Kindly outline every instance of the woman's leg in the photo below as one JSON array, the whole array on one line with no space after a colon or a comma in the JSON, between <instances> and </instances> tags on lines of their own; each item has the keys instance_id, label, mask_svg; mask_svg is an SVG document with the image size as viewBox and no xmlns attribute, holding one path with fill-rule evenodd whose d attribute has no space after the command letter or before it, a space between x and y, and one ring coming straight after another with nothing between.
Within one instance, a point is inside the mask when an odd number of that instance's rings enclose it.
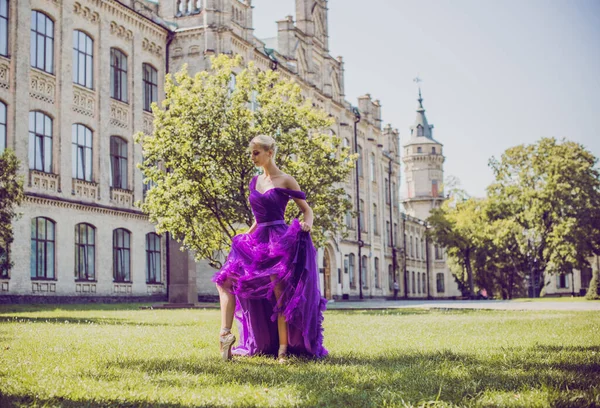
<instances>
[{"instance_id":1,"label":"woman's leg","mask_svg":"<svg viewBox=\"0 0 600 408\"><path fill-rule=\"evenodd\" d=\"M278 356L280 361L284 361L287 353L288 337L288 329L284 314L279 312L277 320L278 326L279 347ZM283 292L282 284L281 282L277 282L274 287L274 293L278 303ZM271 280L274 281L275 280L275 276L271 276Z\"/></svg>"},{"instance_id":2,"label":"woman's leg","mask_svg":"<svg viewBox=\"0 0 600 408\"><path fill-rule=\"evenodd\" d=\"M223 360L229 360L231 357L231 348L236 339L235 337L231 332L233 321L235 306L235 296L231 292L231 285L226 283L224 286L216 285L219 293L221 317L220 344L220 349Z\"/></svg>"}]
</instances>

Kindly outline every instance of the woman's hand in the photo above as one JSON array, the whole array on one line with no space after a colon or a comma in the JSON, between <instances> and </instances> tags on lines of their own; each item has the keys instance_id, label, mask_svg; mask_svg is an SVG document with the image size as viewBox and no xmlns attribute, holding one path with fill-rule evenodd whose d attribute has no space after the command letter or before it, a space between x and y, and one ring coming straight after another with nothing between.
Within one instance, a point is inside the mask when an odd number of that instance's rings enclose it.
<instances>
[{"instance_id":1,"label":"woman's hand","mask_svg":"<svg viewBox=\"0 0 600 408\"><path fill-rule=\"evenodd\" d=\"M300 223L302 231L309 232L312 230L312 225L307 223L303 221L300 222Z\"/></svg>"}]
</instances>

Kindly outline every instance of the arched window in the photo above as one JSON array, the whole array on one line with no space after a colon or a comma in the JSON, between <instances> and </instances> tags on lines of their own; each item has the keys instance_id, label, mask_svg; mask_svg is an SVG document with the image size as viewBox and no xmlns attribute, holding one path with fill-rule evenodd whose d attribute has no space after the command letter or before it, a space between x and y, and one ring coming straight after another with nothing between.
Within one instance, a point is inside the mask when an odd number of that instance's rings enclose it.
<instances>
[{"instance_id":1,"label":"arched window","mask_svg":"<svg viewBox=\"0 0 600 408\"><path fill-rule=\"evenodd\" d=\"M93 169L92 162L93 155L92 132L89 128L81 124L72 124L72 176L73 178L92 182Z\"/></svg>"},{"instance_id":2,"label":"arched window","mask_svg":"<svg viewBox=\"0 0 600 408\"><path fill-rule=\"evenodd\" d=\"M352 252L349 255L349 283L351 288L356 288L355 271L355 256Z\"/></svg>"},{"instance_id":3,"label":"arched window","mask_svg":"<svg viewBox=\"0 0 600 408\"><path fill-rule=\"evenodd\" d=\"M379 234L378 225L377 208L377 204L373 204L373 216L372 214L373 222L373 228L374 234L378 235Z\"/></svg>"},{"instance_id":4,"label":"arched window","mask_svg":"<svg viewBox=\"0 0 600 408\"><path fill-rule=\"evenodd\" d=\"M375 154L373 153L371 153L370 158L370 179L373 183L375 181L376 173L376 169Z\"/></svg>"},{"instance_id":5,"label":"arched window","mask_svg":"<svg viewBox=\"0 0 600 408\"><path fill-rule=\"evenodd\" d=\"M161 283L161 246L160 237L155 233L148 233L146 236L146 279L147 283Z\"/></svg>"},{"instance_id":6,"label":"arched window","mask_svg":"<svg viewBox=\"0 0 600 408\"><path fill-rule=\"evenodd\" d=\"M122 189L128 189L128 175L127 152L127 142L118 136L112 136L110 139L110 160L111 158L110 175L111 187Z\"/></svg>"},{"instance_id":7,"label":"arched window","mask_svg":"<svg viewBox=\"0 0 600 408\"><path fill-rule=\"evenodd\" d=\"M0 154L6 149L7 145L7 106L0 100Z\"/></svg>"},{"instance_id":8,"label":"arched window","mask_svg":"<svg viewBox=\"0 0 600 408\"><path fill-rule=\"evenodd\" d=\"M31 279L55 279L55 222L49 219L42 217L32 218L31 231L31 244L30 263Z\"/></svg>"},{"instance_id":9,"label":"arched window","mask_svg":"<svg viewBox=\"0 0 600 408\"><path fill-rule=\"evenodd\" d=\"M158 101L158 78L157 70L149 64L145 63L143 65L143 94L144 104L143 108L145 111L152 112L151 104Z\"/></svg>"},{"instance_id":10,"label":"arched window","mask_svg":"<svg viewBox=\"0 0 600 408\"><path fill-rule=\"evenodd\" d=\"M110 70L111 68L110 78L111 82L110 87L111 97L123 102L128 102L128 85L127 74L128 70L127 57L123 52L115 48L110 48Z\"/></svg>"},{"instance_id":11,"label":"arched window","mask_svg":"<svg viewBox=\"0 0 600 408\"><path fill-rule=\"evenodd\" d=\"M88 88L93 89L93 40L85 33L78 30L73 30L73 82L77 84Z\"/></svg>"},{"instance_id":12,"label":"arched window","mask_svg":"<svg viewBox=\"0 0 600 408\"><path fill-rule=\"evenodd\" d=\"M380 276L379 269L379 258L377 257L375 257L374 262L374 273L375 287L377 288L381 288Z\"/></svg>"},{"instance_id":13,"label":"arched window","mask_svg":"<svg viewBox=\"0 0 600 408\"><path fill-rule=\"evenodd\" d=\"M368 259L366 255L362 255L361 268L361 273L362 285L363 289L369 288L368 287L368 279L367 281L368 275Z\"/></svg>"},{"instance_id":14,"label":"arched window","mask_svg":"<svg viewBox=\"0 0 600 408\"><path fill-rule=\"evenodd\" d=\"M436 154L436 147L434 146L433 145L431 153L434 154Z\"/></svg>"},{"instance_id":15,"label":"arched window","mask_svg":"<svg viewBox=\"0 0 600 408\"><path fill-rule=\"evenodd\" d=\"M385 203L389 205L390 204L389 183L387 176L384 180L384 187Z\"/></svg>"},{"instance_id":16,"label":"arched window","mask_svg":"<svg viewBox=\"0 0 600 408\"><path fill-rule=\"evenodd\" d=\"M410 255L413 259L415 256L413 244L413 238L411 235L410 240Z\"/></svg>"},{"instance_id":17,"label":"arched window","mask_svg":"<svg viewBox=\"0 0 600 408\"><path fill-rule=\"evenodd\" d=\"M397 199L398 195L396 187L396 182L392 182L392 192L391 190L392 202L393 206L396 207L397 205Z\"/></svg>"},{"instance_id":18,"label":"arched window","mask_svg":"<svg viewBox=\"0 0 600 408\"><path fill-rule=\"evenodd\" d=\"M420 259L420 255L419 250L420 250L419 241L418 237L415 237L415 245L416 259Z\"/></svg>"},{"instance_id":19,"label":"arched window","mask_svg":"<svg viewBox=\"0 0 600 408\"><path fill-rule=\"evenodd\" d=\"M32 9L31 14L30 54L31 66L52 74L54 71L54 23L46 14Z\"/></svg>"},{"instance_id":20,"label":"arched window","mask_svg":"<svg viewBox=\"0 0 600 408\"><path fill-rule=\"evenodd\" d=\"M122 228L113 230L113 277L115 282L131 282L130 265L130 246L131 232Z\"/></svg>"},{"instance_id":21,"label":"arched window","mask_svg":"<svg viewBox=\"0 0 600 408\"><path fill-rule=\"evenodd\" d=\"M29 113L29 165L30 169L50 173L52 172L52 145L53 123L52 119L43 113L38 111L33 111Z\"/></svg>"},{"instance_id":22,"label":"arched window","mask_svg":"<svg viewBox=\"0 0 600 408\"><path fill-rule=\"evenodd\" d=\"M8 0L0 0L0 55L8 56L8 11L9 7Z\"/></svg>"},{"instance_id":23,"label":"arched window","mask_svg":"<svg viewBox=\"0 0 600 408\"><path fill-rule=\"evenodd\" d=\"M92 225L85 223L80 223L75 226L75 280L95 281L95 229Z\"/></svg>"},{"instance_id":24,"label":"arched window","mask_svg":"<svg viewBox=\"0 0 600 408\"><path fill-rule=\"evenodd\" d=\"M418 146L420 147L417 147L417 153L422 153L422 147Z\"/></svg>"}]
</instances>

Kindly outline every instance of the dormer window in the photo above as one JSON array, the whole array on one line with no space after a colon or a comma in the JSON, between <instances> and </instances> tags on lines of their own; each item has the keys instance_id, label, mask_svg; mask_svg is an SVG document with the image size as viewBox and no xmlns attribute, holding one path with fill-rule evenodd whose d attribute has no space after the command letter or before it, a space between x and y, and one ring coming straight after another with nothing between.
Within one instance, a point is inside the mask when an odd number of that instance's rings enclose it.
<instances>
[{"instance_id":1,"label":"dormer window","mask_svg":"<svg viewBox=\"0 0 600 408\"><path fill-rule=\"evenodd\" d=\"M424 130L423 126L419 125L417 127L417 136L424 136Z\"/></svg>"}]
</instances>

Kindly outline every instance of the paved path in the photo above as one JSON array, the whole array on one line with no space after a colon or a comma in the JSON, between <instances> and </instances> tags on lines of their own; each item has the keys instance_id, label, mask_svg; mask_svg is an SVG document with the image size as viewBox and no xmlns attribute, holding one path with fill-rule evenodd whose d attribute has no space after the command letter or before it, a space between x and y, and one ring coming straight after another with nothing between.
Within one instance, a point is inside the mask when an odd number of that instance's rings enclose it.
<instances>
[{"instance_id":1,"label":"paved path","mask_svg":"<svg viewBox=\"0 0 600 408\"><path fill-rule=\"evenodd\" d=\"M600 301L575 301L571 302L561 301L537 301L533 302L521 301L493 300L444 300L440 301L430 300L401 300L395 301L373 300L366 300L362 301L345 301L329 302L327 306L327 310L362 309L384 309L407 308L444 309L482 309L505 310L536 310L581 311L600 311Z\"/></svg>"}]
</instances>

